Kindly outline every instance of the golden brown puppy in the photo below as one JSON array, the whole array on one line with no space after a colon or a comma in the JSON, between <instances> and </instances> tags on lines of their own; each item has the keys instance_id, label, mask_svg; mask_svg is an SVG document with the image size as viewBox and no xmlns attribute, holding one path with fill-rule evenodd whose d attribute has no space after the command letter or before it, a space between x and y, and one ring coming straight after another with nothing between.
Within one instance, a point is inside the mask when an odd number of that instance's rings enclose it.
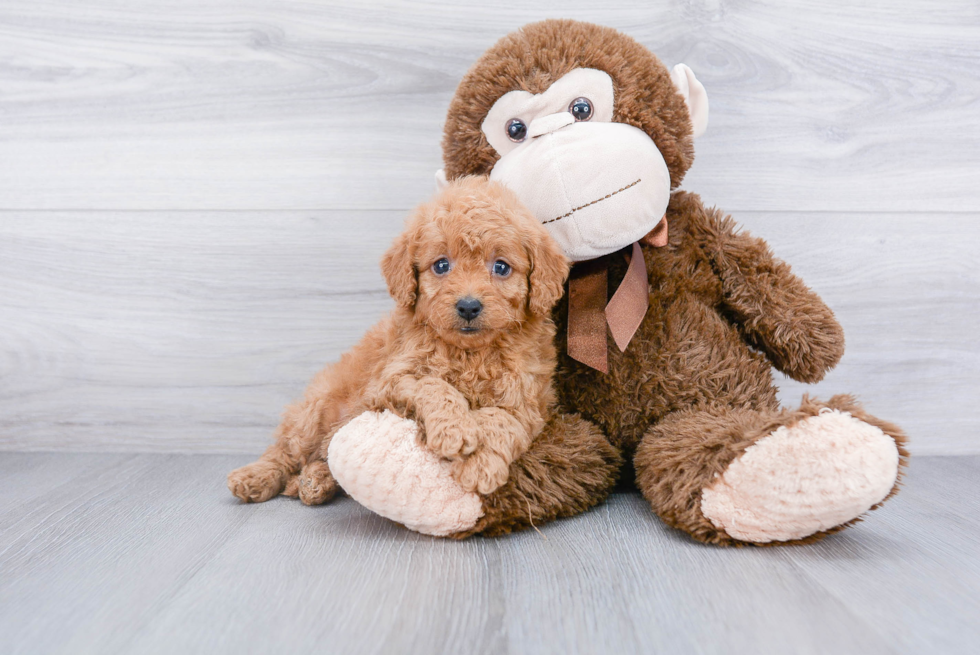
<instances>
[{"instance_id":1,"label":"golden brown puppy","mask_svg":"<svg viewBox=\"0 0 980 655\"><path fill-rule=\"evenodd\" d=\"M543 427L554 402L552 379L555 366L554 328L549 311L562 294L570 263L542 226L508 189L477 176L455 181L430 202L419 207L383 259L382 270L397 307L335 364L329 365L314 378L302 401L289 407L269 449L258 461L229 473L228 484L233 494L245 502L262 502L282 493L299 497L307 504L320 504L332 498L338 487L325 462L330 437L348 420L364 411L389 410L418 422L425 447L453 463L453 476L464 489L488 495L506 481L510 463L524 452Z\"/></svg>"}]
</instances>

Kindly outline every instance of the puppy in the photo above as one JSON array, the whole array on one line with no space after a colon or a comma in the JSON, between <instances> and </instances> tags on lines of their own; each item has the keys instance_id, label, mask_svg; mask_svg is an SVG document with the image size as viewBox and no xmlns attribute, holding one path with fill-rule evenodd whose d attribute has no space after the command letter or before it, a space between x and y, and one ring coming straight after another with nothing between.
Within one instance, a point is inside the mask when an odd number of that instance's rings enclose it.
<instances>
[{"instance_id":1,"label":"puppy","mask_svg":"<svg viewBox=\"0 0 980 655\"><path fill-rule=\"evenodd\" d=\"M388 410L417 422L424 447L452 462L453 476L463 489L488 495L506 481L510 463L522 454L542 429L555 401L552 380L556 359L550 310L562 294L570 263L539 222L508 189L482 178L472 177L456 181L412 214L405 230L383 257L381 267L396 308L336 363L317 374L300 402L287 408L273 443L258 461L229 473L228 485L233 494L245 502L263 502L279 494L298 496L305 504L320 504L332 498L339 488L325 461L331 436L350 419L363 412Z\"/></svg>"}]
</instances>

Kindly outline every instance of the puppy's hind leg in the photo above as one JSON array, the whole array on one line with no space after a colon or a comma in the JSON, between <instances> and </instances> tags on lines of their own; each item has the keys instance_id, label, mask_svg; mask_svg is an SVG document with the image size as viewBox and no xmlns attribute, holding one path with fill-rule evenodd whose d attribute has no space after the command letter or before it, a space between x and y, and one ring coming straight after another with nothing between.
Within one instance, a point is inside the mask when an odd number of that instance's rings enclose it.
<instances>
[{"instance_id":1,"label":"puppy's hind leg","mask_svg":"<svg viewBox=\"0 0 980 655\"><path fill-rule=\"evenodd\" d=\"M257 502L264 502L281 493L286 487L287 483L298 472L300 465L298 458L288 451L288 445L278 439L257 461L234 470L228 476L228 487L231 493L246 503Z\"/></svg>"},{"instance_id":2,"label":"puppy's hind leg","mask_svg":"<svg viewBox=\"0 0 980 655\"><path fill-rule=\"evenodd\" d=\"M345 410L363 389L365 372L370 370L377 355L382 349L387 324L383 322L377 325L348 353L337 363L326 367L317 374L308 387L303 400L287 408L282 422L277 430L275 443L254 463L231 472L228 477L228 485L233 494L245 502L263 502L285 491L290 496L298 496L309 505L325 502L336 492L335 484L322 455ZM303 479L316 483L305 493L302 488ZM310 465L309 475L301 475L300 471Z\"/></svg>"},{"instance_id":3,"label":"puppy's hind leg","mask_svg":"<svg viewBox=\"0 0 980 655\"><path fill-rule=\"evenodd\" d=\"M309 461L317 458L323 438L328 432L328 427L336 420L339 410L331 398L322 396L313 400L308 393L307 399L288 408L283 420L276 433L276 440L256 462L232 471L228 476L228 487L232 494L245 502L264 502L285 491L291 496L299 494L302 499L302 489L293 484L302 467Z\"/></svg>"},{"instance_id":4,"label":"puppy's hind leg","mask_svg":"<svg viewBox=\"0 0 980 655\"><path fill-rule=\"evenodd\" d=\"M339 485L331 473L326 462L321 459L316 459L304 465L297 481L297 495L305 505L318 505L328 502L335 496L339 489Z\"/></svg>"}]
</instances>

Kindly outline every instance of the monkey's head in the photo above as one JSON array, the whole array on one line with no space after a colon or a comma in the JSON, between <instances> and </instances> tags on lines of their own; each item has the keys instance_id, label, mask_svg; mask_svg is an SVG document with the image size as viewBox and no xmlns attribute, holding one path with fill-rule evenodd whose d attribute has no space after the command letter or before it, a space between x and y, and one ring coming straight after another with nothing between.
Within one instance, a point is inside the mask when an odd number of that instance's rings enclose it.
<instances>
[{"instance_id":1,"label":"monkey's head","mask_svg":"<svg viewBox=\"0 0 980 655\"><path fill-rule=\"evenodd\" d=\"M671 189L676 188L693 162L693 139L705 130L708 112L706 92L688 67L680 63L671 72L644 46L614 29L568 20L550 20L528 25L500 40L480 58L462 79L449 108L443 143L445 178L454 179L466 175L486 175L512 189L546 227L572 261L592 259L618 250L644 237L658 225L665 213Z\"/></svg>"}]
</instances>

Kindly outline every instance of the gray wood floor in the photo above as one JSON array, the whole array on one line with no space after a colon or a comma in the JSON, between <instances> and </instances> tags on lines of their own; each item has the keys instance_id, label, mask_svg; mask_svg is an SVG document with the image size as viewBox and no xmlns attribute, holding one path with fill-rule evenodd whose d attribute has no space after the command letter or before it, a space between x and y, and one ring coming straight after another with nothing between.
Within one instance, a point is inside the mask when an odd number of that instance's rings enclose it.
<instances>
[{"instance_id":1,"label":"gray wood floor","mask_svg":"<svg viewBox=\"0 0 980 655\"><path fill-rule=\"evenodd\" d=\"M637 494L618 494L588 514L499 540L439 541L400 529L345 498L314 509L287 498L248 507L233 500L224 487L224 474L247 459L231 455L6 454L0 458L0 650L8 653L444 653L975 653L980 636L980 502L976 489L980 457L916 457L902 493L855 528L810 547L721 549L699 545L660 524Z\"/></svg>"}]
</instances>

